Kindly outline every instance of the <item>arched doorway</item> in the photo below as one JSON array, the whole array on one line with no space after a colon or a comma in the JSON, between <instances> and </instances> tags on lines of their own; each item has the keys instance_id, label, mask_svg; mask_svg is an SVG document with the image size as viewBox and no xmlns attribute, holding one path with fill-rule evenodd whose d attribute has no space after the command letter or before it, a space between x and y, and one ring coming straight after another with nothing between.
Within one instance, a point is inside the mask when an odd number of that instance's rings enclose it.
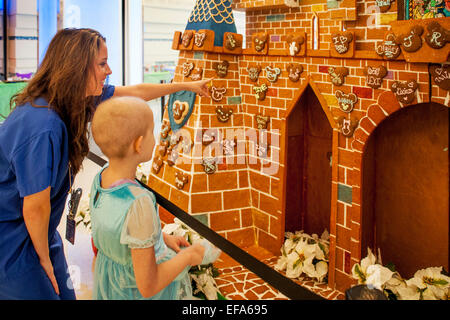
<instances>
[{"instance_id":1,"label":"arched doorway","mask_svg":"<svg viewBox=\"0 0 450 320\"><path fill-rule=\"evenodd\" d=\"M285 230L292 232L302 230L310 234L315 233L320 236L325 229L330 230L331 194L331 162L333 130L319 100L310 85L307 85L301 96L293 107L286 120L287 143L286 148L286 159Z\"/></svg>"},{"instance_id":2,"label":"arched doorway","mask_svg":"<svg viewBox=\"0 0 450 320\"><path fill-rule=\"evenodd\" d=\"M366 256L368 246L373 250L380 248L383 264L392 263L404 278L412 277L417 270L434 266L443 266L447 271L449 266L449 163L448 150L449 108L435 103L425 103L401 109L379 124L367 142L363 157L362 170L362 257Z\"/></svg>"}]
</instances>

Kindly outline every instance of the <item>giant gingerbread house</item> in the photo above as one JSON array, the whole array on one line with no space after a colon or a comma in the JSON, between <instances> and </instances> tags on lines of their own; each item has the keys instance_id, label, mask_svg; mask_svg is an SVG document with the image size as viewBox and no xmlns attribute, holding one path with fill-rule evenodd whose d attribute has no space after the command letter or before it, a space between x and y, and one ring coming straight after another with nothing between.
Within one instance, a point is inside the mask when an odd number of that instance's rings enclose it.
<instances>
[{"instance_id":1,"label":"giant gingerbread house","mask_svg":"<svg viewBox=\"0 0 450 320\"><path fill-rule=\"evenodd\" d=\"M186 91L170 96L149 181L150 187L227 239L242 248L257 245L279 256L286 232L299 230L320 235L326 229L330 234L328 287L343 291L356 283L351 274L352 266L366 256L368 248L381 251L384 261L392 261L403 275L410 276L421 267L441 266L449 270L449 167L448 142L450 83L449 46L450 39L448 10L421 20L413 1L311 0L197 0L186 28L175 33L172 48L180 51L174 81L181 82L212 78L211 97L200 97ZM246 36L236 33L232 10L244 10L246 14Z\"/></svg>"}]
</instances>

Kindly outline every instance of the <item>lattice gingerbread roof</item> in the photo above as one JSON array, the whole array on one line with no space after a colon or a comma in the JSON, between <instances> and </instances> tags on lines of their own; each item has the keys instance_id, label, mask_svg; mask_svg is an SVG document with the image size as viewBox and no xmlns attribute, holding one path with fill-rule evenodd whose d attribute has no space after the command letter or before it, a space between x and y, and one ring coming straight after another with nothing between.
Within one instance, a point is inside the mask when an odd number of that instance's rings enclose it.
<instances>
[{"instance_id":1,"label":"lattice gingerbread roof","mask_svg":"<svg viewBox=\"0 0 450 320\"><path fill-rule=\"evenodd\" d=\"M235 23L232 8L232 0L197 0L187 24L186 30L196 30L207 29L215 31L215 46L222 46L223 42L223 34L226 32L232 32L236 33Z\"/></svg>"}]
</instances>

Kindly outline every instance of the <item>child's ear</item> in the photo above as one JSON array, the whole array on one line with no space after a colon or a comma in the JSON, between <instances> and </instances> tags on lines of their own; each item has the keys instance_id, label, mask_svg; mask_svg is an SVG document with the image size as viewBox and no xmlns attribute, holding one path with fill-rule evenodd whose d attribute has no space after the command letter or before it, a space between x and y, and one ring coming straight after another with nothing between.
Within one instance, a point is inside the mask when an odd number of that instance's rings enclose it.
<instances>
[{"instance_id":1,"label":"child's ear","mask_svg":"<svg viewBox=\"0 0 450 320\"><path fill-rule=\"evenodd\" d=\"M142 149L142 142L144 137L143 136L139 136L134 142L133 147L134 145L134 151L138 153L139 154L141 153Z\"/></svg>"}]
</instances>

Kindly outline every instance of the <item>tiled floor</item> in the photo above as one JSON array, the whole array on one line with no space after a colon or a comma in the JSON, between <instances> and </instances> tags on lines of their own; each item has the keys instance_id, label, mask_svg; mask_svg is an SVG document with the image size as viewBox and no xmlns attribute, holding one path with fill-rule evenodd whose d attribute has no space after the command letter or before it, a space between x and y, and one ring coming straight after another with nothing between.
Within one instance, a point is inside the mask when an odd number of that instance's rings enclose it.
<instances>
[{"instance_id":1,"label":"tiled floor","mask_svg":"<svg viewBox=\"0 0 450 320\"><path fill-rule=\"evenodd\" d=\"M216 282L221 292L227 299L234 300L254 300L256 299L285 300L289 299L256 275L231 258L227 254L222 254L219 261L214 264L219 270L220 276L216 278ZM91 237L89 232L83 228L77 228L74 246L67 241L63 240L67 259L71 274L74 280L74 285L78 300L87 300L92 299L93 273L93 261L94 257L91 245ZM86 160L83 164L83 170L76 178L74 183L75 187L83 187L83 198L88 196L92 179L100 168L90 160ZM315 282L310 279L295 280L301 285L328 299L343 299L344 295L337 291L328 288L326 284L320 284ZM274 255L260 247L255 246L243 249L264 263L272 267L276 264L277 259ZM65 213L58 229L63 238L65 233Z\"/></svg>"},{"instance_id":2,"label":"tiled floor","mask_svg":"<svg viewBox=\"0 0 450 320\"><path fill-rule=\"evenodd\" d=\"M287 297L271 286L266 282L234 260L226 255L222 254L219 261L215 265L219 270L220 276L215 280L221 292L227 299L236 300L289 300ZM329 288L326 283L319 283L309 278L305 277L295 281L295 282L323 297L330 300L343 300L345 297L343 293ZM276 263L278 258L269 252L259 247L256 246L243 249L272 268Z\"/></svg>"}]
</instances>

